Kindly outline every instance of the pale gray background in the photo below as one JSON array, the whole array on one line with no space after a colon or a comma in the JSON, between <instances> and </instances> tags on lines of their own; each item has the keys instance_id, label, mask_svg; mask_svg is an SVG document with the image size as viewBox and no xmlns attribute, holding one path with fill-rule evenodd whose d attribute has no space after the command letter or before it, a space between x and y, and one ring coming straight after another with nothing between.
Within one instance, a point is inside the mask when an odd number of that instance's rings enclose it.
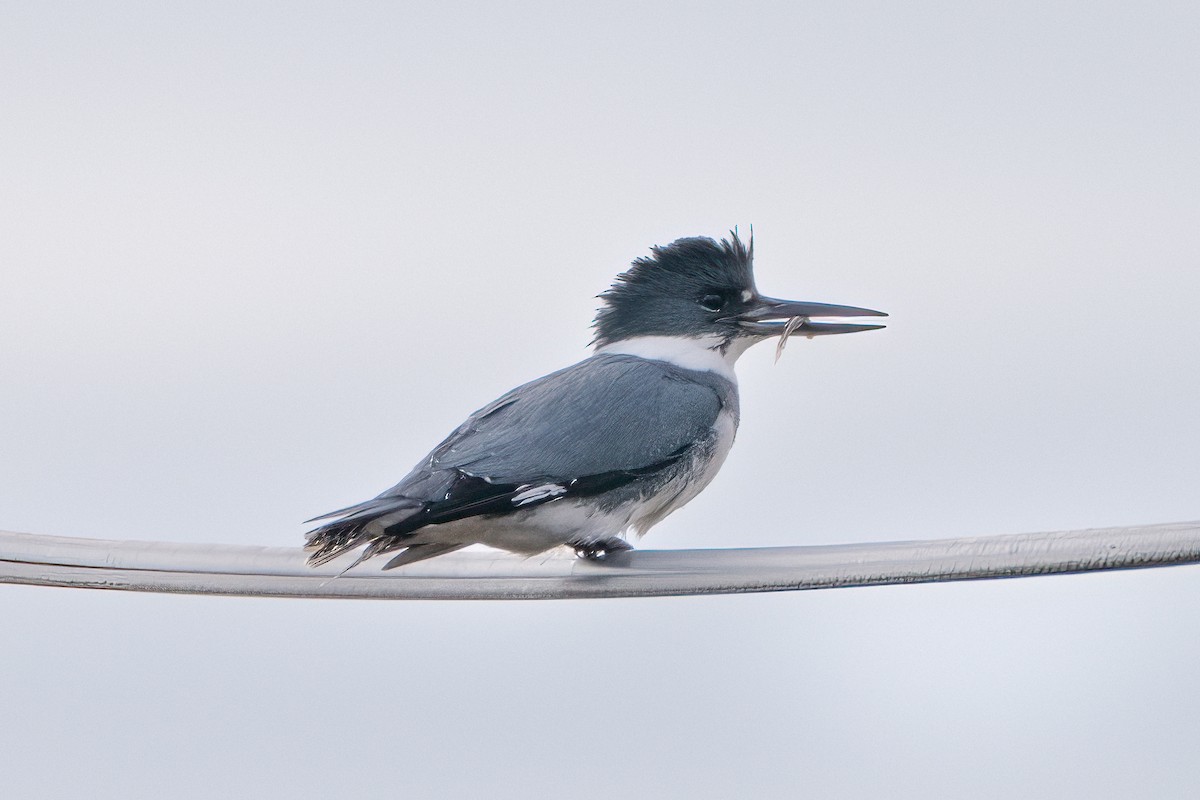
<instances>
[{"instance_id":1,"label":"pale gray background","mask_svg":"<svg viewBox=\"0 0 1200 800\"><path fill-rule=\"evenodd\" d=\"M48 534L293 545L305 519L386 488L465 414L515 384L584 357L595 294L650 244L755 225L760 288L774 295L883 308L894 316L886 332L792 344L777 367L765 345L742 359L744 425L723 474L701 498L651 533L649 547L796 544L1028 531L1200 519L1197 302L1200 287L1200 13L1195 3L530 4L202 3L190 8L151 3L5 3L0 24L0 527ZM770 792L851 797L1195 797L1200 727L1200 569L1184 568L1123 574L762 596L627 601L451 604L218 599L0 587L0 773L5 797L743 796Z\"/></svg>"}]
</instances>

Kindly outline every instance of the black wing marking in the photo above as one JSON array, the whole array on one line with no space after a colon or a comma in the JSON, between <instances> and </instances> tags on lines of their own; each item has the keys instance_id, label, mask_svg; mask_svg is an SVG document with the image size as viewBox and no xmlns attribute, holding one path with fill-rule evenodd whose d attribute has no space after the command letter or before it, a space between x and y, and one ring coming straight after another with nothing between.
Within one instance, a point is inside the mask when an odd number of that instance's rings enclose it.
<instances>
[{"instance_id":1,"label":"black wing marking","mask_svg":"<svg viewBox=\"0 0 1200 800\"><path fill-rule=\"evenodd\" d=\"M581 498L598 495L624 486L638 479L655 473L678 461L689 448L684 447L658 463L641 468L613 471L556 482L551 480L518 484L496 484L484 478L457 471L452 486L442 499L425 503L422 510L381 530L385 536L401 536L408 535L427 525L442 524L475 516L503 514L569 498Z\"/></svg>"}]
</instances>

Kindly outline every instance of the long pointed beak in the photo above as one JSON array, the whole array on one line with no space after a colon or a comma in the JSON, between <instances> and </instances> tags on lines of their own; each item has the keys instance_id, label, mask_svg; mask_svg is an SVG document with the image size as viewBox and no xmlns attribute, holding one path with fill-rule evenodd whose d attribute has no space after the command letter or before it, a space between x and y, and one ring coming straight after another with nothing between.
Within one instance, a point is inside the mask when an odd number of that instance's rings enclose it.
<instances>
[{"instance_id":1,"label":"long pointed beak","mask_svg":"<svg viewBox=\"0 0 1200 800\"><path fill-rule=\"evenodd\" d=\"M885 325L836 322L813 322L810 318L887 317L886 313L870 309L850 306L798 301L790 301L764 297L758 299L755 306L737 318L742 329L753 335L772 336L781 334L785 329L793 336L810 336L848 333L880 329ZM790 322L795 318L801 318L799 324Z\"/></svg>"}]
</instances>

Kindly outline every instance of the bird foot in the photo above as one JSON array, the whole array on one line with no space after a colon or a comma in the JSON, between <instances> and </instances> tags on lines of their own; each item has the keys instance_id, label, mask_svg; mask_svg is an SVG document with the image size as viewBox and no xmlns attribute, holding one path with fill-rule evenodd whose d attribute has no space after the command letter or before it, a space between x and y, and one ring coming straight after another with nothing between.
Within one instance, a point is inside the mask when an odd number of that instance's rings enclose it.
<instances>
[{"instance_id":1,"label":"bird foot","mask_svg":"<svg viewBox=\"0 0 1200 800\"><path fill-rule=\"evenodd\" d=\"M613 553L634 550L632 546L623 539L614 536L587 542L577 542L571 544L577 557L595 561L603 560Z\"/></svg>"}]
</instances>

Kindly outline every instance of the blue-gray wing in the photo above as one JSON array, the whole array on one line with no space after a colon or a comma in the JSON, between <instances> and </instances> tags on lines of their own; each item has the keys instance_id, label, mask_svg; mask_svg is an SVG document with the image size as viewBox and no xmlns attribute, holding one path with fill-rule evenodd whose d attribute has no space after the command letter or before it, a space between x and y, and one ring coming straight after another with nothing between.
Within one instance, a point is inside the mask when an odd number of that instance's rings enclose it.
<instances>
[{"instance_id":1,"label":"blue-gray wing","mask_svg":"<svg viewBox=\"0 0 1200 800\"><path fill-rule=\"evenodd\" d=\"M457 470L499 484L525 484L537 481L567 481L611 472L637 471L676 457L690 446L708 437L722 408L722 400L712 383L695 381L693 373L662 362L620 355L599 355L519 387L474 414L430 454L417 471Z\"/></svg>"}]
</instances>

